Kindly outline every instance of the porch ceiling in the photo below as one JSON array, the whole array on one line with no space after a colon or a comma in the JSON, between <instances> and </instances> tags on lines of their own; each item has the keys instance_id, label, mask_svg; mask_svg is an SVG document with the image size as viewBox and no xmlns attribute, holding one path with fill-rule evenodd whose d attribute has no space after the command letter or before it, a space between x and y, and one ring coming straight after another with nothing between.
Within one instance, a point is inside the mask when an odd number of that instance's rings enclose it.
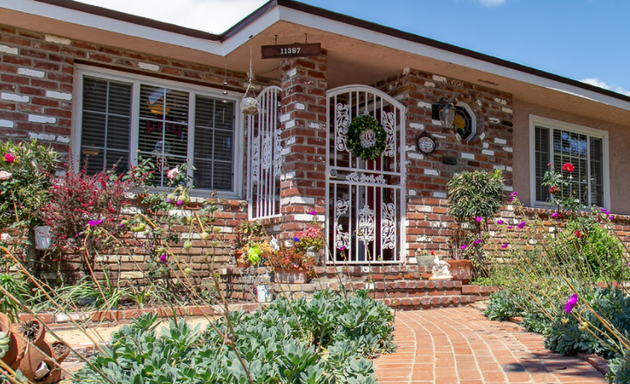
<instances>
[{"instance_id":1,"label":"porch ceiling","mask_svg":"<svg viewBox=\"0 0 630 384\"><path fill-rule=\"evenodd\" d=\"M212 53L225 51L231 39L243 40L242 33L248 33L247 28L222 42L198 37L189 37L196 45L185 46L137 37L132 34L122 34L27 13L6 9L0 11L0 23L11 25L64 37L80 36L82 40L160 56L175 57L184 60L245 72L249 71L249 60L250 44L253 52L253 69L256 76L279 79L281 75L280 59L260 59L260 45L285 44L300 42L319 42L328 53L328 88L351 84L372 84L398 74L405 68L412 68L480 85L512 94L514 99L608 122L630 126L630 108L622 108L574 94L569 91L559 91L552 80L540 78L542 83L548 83L547 87L528 82L535 74L524 74L522 81L512 76L505 76L496 73L507 70L499 65L456 53L449 53L450 57L477 62L489 70L481 70L450 62L436 56L434 48L427 49L421 44L393 37L395 44L386 45L375 43L382 36L378 32L366 29L358 31L364 32L365 38L350 37L340 34L283 20L281 17L257 30L252 38L244 43L236 45L227 55ZM624 102L612 99L611 104ZM587 91L578 93L587 94L596 92ZM414 49L425 54L416 53Z\"/></svg>"}]
</instances>

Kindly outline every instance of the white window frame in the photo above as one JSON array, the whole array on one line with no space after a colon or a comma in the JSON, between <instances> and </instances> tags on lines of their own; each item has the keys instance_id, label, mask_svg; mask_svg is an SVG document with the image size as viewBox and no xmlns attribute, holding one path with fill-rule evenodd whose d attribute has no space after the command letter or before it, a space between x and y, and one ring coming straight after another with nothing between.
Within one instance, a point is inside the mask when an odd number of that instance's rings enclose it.
<instances>
[{"instance_id":1,"label":"white window frame","mask_svg":"<svg viewBox=\"0 0 630 384\"><path fill-rule=\"evenodd\" d=\"M196 101L196 95L233 101L235 105L234 118L234 140L233 153L234 173L231 191L224 190L218 191L220 197L242 199L243 180L244 120L238 108L243 95L232 91L225 92L207 87L131 73L99 68L78 64L75 70L75 77L73 115L73 126L71 140L71 148L73 152L73 167L78 170L81 150L81 132L83 113L83 81L85 76L128 83L132 85L131 127L129 147L129 153L134 155L138 146L139 118L139 93L141 84L156 86L189 92L191 104ZM195 134L195 108L189 108L188 124L189 130L187 147L189 153L194 146ZM193 188L190 195L207 197L211 191L207 189ZM130 161L132 165L137 165L137 156L130 155ZM163 187L155 187L154 191L162 191L167 189ZM190 159L189 164L194 166L194 159Z\"/></svg>"},{"instance_id":2,"label":"white window frame","mask_svg":"<svg viewBox=\"0 0 630 384\"><path fill-rule=\"evenodd\" d=\"M558 129L575 132L575 133L588 135L602 140L602 172L603 204L602 208L610 209L610 184L609 161L609 133L606 131L539 116L533 115L529 115L529 146L530 180L530 205L534 207L545 208L552 208L548 201L540 201L536 200L536 191L535 140L536 126L552 129ZM551 143L551 149L553 152L553 143Z\"/></svg>"}]
</instances>

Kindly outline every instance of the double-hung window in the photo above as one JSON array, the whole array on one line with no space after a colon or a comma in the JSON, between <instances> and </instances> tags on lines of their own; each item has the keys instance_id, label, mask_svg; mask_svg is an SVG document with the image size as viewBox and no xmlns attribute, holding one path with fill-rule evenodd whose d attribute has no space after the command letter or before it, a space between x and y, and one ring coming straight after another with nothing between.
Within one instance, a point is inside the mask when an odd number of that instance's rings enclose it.
<instances>
[{"instance_id":1,"label":"double-hung window","mask_svg":"<svg viewBox=\"0 0 630 384\"><path fill-rule=\"evenodd\" d=\"M116 166L123 172L128 165L137 163L137 154L152 161L156 168L154 182L156 187L164 187L167 183L166 174L169 169L187 162L196 169L192 172L192 184L199 190L217 190L225 195L236 195L240 182L237 174L240 162L236 153L238 124L236 110L237 101L235 97L192 85L108 71L97 71L83 68L79 71L81 84L77 102L79 109L76 114L80 120L74 146L80 167L85 167L90 174Z\"/></svg>"},{"instance_id":2,"label":"double-hung window","mask_svg":"<svg viewBox=\"0 0 630 384\"><path fill-rule=\"evenodd\" d=\"M569 190L562 190L563 197L574 196L585 206L597 206L604 207L608 205L608 137L607 132L590 128L535 116L531 116L530 119L533 167L532 195L536 205L542 205L549 200L549 186L542 186L545 172L552 168L560 172L565 163L572 163L576 169L569 175L570 186Z\"/></svg>"}]
</instances>

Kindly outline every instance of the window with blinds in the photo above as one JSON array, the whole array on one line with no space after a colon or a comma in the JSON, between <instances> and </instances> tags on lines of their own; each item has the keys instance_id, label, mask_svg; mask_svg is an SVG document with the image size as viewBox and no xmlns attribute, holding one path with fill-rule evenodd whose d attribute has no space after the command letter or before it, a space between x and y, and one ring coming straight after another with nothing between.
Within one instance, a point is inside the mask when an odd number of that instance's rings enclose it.
<instances>
[{"instance_id":1,"label":"window with blinds","mask_svg":"<svg viewBox=\"0 0 630 384\"><path fill-rule=\"evenodd\" d=\"M594 205L599 206L604 206L603 159L603 138L595 137L585 133L580 133L562 129L557 129L535 126L535 192L537 201L547 201L549 197L548 187L542 186L543 177L546 171L552 168L559 171L565 163L572 163L575 167L575 171L571 174L570 189L562 191L563 197L574 196L579 198L580 202L586 206Z\"/></svg>"},{"instance_id":2,"label":"window with blinds","mask_svg":"<svg viewBox=\"0 0 630 384\"><path fill-rule=\"evenodd\" d=\"M116 166L122 172L138 160L130 154L139 153L142 157L152 159L157 169L154 182L156 187L167 186L166 174L169 169L187 162L196 168L192 171L193 185L198 189L207 189L233 192L235 188L234 144L235 140L235 100L214 97L183 87L164 86L126 79L127 81L83 75L82 116L79 165L86 167L86 171L91 174Z\"/></svg>"}]
</instances>

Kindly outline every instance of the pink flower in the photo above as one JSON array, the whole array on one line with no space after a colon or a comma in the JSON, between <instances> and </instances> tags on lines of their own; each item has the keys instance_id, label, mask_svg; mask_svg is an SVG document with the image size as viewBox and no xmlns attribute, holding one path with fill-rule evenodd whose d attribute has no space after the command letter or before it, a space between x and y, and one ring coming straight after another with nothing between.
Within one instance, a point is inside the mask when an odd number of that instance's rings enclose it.
<instances>
[{"instance_id":1,"label":"pink flower","mask_svg":"<svg viewBox=\"0 0 630 384\"><path fill-rule=\"evenodd\" d=\"M468 247L466 246L468 245L464 244L459 247L463 250L464 250Z\"/></svg>"},{"instance_id":2,"label":"pink flower","mask_svg":"<svg viewBox=\"0 0 630 384\"><path fill-rule=\"evenodd\" d=\"M510 245L507 243L503 243L501 247L504 249L508 247Z\"/></svg>"},{"instance_id":3,"label":"pink flower","mask_svg":"<svg viewBox=\"0 0 630 384\"><path fill-rule=\"evenodd\" d=\"M570 298L565 305L564 309L566 313L570 313L573 309L576 306L578 297L576 293L573 293L573 294Z\"/></svg>"},{"instance_id":4,"label":"pink flower","mask_svg":"<svg viewBox=\"0 0 630 384\"><path fill-rule=\"evenodd\" d=\"M481 217L476 217L475 220L476 222L480 222L484 219Z\"/></svg>"},{"instance_id":5,"label":"pink flower","mask_svg":"<svg viewBox=\"0 0 630 384\"><path fill-rule=\"evenodd\" d=\"M514 227L512 226L508 226L507 229L511 229Z\"/></svg>"},{"instance_id":6,"label":"pink flower","mask_svg":"<svg viewBox=\"0 0 630 384\"><path fill-rule=\"evenodd\" d=\"M515 191L511 193L510 196L510 197L514 197L517 196L518 192Z\"/></svg>"},{"instance_id":7,"label":"pink flower","mask_svg":"<svg viewBox=\"0 0 630 384\"><path fill-rule=\"evenodd\" d=\"M553 218L557 218L559 216L558 212L555 212L551 214L552 219Z\"/></svg>"},{"instance_id":8,"label":"pink flower","mask_svg":"<svg viewBox=\"0 0 630 384\"><path fill-rule=\"evenodd\" d=\"M608 220L613 220L614 218L613 214L612 216L611 214L609 217L608 215Z\"/></svg>"},{"instance_id":9,"label":"pink flower","mask_svg":"<svg viewBox=\"0 0 630 384\"><path fill-rule=\"evenodd\" d=\"M176 206L181 206L185 203L181 200L178 200L176 203Z\"/></svg>"},{"instance_id":10,"label":"pink flower","mask_svg":"<svg viewBox=\"0 0 630 384\"><path fill-rule=\"evenodd\" d=\"M315 210L311 210L309 213L312 215L316 215L316 211Z\"/></svg>"},{"instance_id":11,"label":"pink flower","mask_svg":"<svg viewBox=\"0 0 630 384\"><path fill-rule=\"evenodd\" d=\"M342 246L338 249L342 251L346 249L346 247L344 246Z\"/></svg>"},{"instance_id":12,"label":"pink flower","mask_svg":"<svg viewBox=\"0 0 630 384\"><path fill-rule=\"evenodd\" d=\"M517 225L520 229L524 228L527 224L527 223L528 222L525 221L521 222Z\"/></svg>"},{"instance_id":13,"label":"pink flower","mask_svg":"<svg viewBox=\"0 0 630 384\"><path fill-rule=\"evenodd\" d=\"M9 163L13 163L15 161L15 157L14 155L10 153L6 153L4 156L4 158L5 162Z\"/></svg>"},{"instance_id":14,"label":"pink flower","mask_svg":"<svg viewBox=\"0 0 630 384\"><path fill-rule=\"evenodd\" d=\"M495 223L499 224L503 224L504 222L504 220L500 219Z\"/></svg>"},{"instance_id":15,"label":"pink flower","mask_svg":"<svg viewBox=\"0 0 630 384\"><path fill-rule=\"evenodd\" d=\"M481 243L481 239L477 239L474 241L474 245L475 244L477 245Z\"/></svg>"},{"instance_id":16,"label":"pink flower","mask_svg":"<svg viewBox=\"0 0 630 384\"><path fill-rule=\"evenodd\" d=\"M578 230L576 230L575 233L576 238L581 238L583 237L582 233Z\"/></svg>"},{"instance_id":17,"label":"pink flower","mask_svg":"<svg viewBox=\"0 0 630 384\"><path fill-rule=\"evenodd\" d=\"M159 257L160 262L164 263L165 261L166 263L167 258L167 254L164 254Z\"/></svg>"},{"instance_id":18,"label":"pink flower","mask_svg":"<svg viewBox=\"0 0 630 384\"><path fill-rule=\"evenodd\" d=\"M91 220L87 223L91 226L95 226L99 225L103 223L103 220Z\"/></svg>"},{"instance_id":19,"label":"pink flower","mask_svg":"<svg viewBox=\"0 0 630 384\"><path fill-rule=\"evenodd\" d=\"M11 177L12 175L13 174L5 171L0 171L0 181L1 181L9 180Z\"/></svg>"},{"instance_id":20,"label":"pink flower","mask_svg":"<svg viewBox=\"0 0 630 384\"><path fill-rule=\"evenodd\" d=\"M179 174L180 173L178 169L179 168L173 168L167 172L167 178L171 179L175 179Z\"/></svg>"},{"instance_id":21,"label":"pink flower","mask_svg":"<svg viewBox=\"0 0 630 384\"><path fill-rule=\"evenodd\" d=\"M574 165L572 163L566 162L562 167L563 170L570 173L574 171L575 169Z\"/></svg>"}]
</instances>

